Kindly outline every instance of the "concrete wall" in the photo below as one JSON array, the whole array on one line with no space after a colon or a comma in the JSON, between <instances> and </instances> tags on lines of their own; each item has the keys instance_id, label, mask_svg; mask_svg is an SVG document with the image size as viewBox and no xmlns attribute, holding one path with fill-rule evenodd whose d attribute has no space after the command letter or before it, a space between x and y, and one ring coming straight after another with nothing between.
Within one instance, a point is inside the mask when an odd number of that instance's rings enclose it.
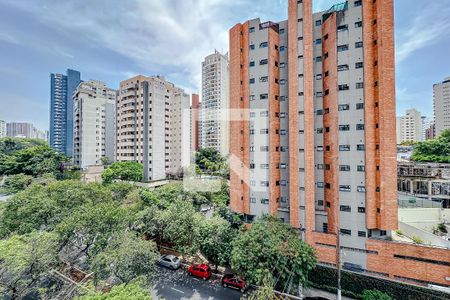
<instances>
[{"instance_id":1,"label":"concrete wall","mask_svg":"<svg viewBox=\"0 0 450 300\"><path fill-rule=\"evenodd\" d=\"M412 225L399 221L399 228L402 232L405 235L411 238L414 237L418 237L423 240L423 244L428 244L434 246L448 248L450 249L450 241L447 240L439 237L429 232L423 230Z\"/></svg>"}]
</instances>

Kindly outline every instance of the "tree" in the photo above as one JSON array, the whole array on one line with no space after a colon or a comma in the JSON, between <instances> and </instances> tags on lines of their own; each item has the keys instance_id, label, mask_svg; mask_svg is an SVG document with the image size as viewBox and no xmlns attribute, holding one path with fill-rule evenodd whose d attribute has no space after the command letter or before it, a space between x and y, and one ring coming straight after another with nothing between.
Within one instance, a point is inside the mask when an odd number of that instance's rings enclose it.
<instances>
[{"instance_id":1,"label":"tree","mask_svg":"<svg viewBox=\"0 0 450 300\"><path fill-rule=\"evenodd\" d=\"M417 143L414 147L413 154L411 158L415 161L427 162L431 162L450 163L450 128L442 132L440 136L434 139L429 140L422 142Z\"/></svg>"},{"instance_id":2,"label":"tree","mask_svg":"<svg viewBox=\"0 0 450 300\"><path fill-rule=\"evenodd\" d=\"M106 249L95 257L92 264L92 271L95 273L96 279L104 280L112 277L117 278L123 283L128 283L139 277L148 279L154 272L155 268L155 264L159 257L155 243L151 241L147 241L137 237L135 234L129 232L117 233L108 243Z\"/></svg>"},{"instance_id":3,"label":"tree","mask_svg":"<svg viewBox=\"0 0 450 300\"><path fill-rule=\"evenodd\" d=\"M0 174L5 174L7 175L23 173L29 175L37 176L46 173L61 174L62 170L62 164L68 161L68 158L62 154L46 145L36 146L30 148L26 148L13 153L12 155L6 157L0 165Z\"/></svg>"},{"instance_id":4,"label":"tree","mask_svg":"<svg viewBox=\"0 0 450 300\"><path fill-rule=\"evenodd\" d=\"M105 156L103 156L102 158L101 156L101 161L103 166L106 166L110 164L111 162L110 158Z\"/></svg>"},{"instance_id":5,"label":"tree","mask_svg":"<svg viewBox=\"0 0 450 300\"><path fill-rule=\"evenodd\" d=\"M143 180L143 165L133 161L127 161L125 162L116 162L102 172L102 178L103 182L107 184L112 182L114 180L133 181L138 182Z\"/></svg>"},{"instance_id":6,"label":"tree","mask_svg":"<svg viewBox=\"0 0 450 300\"><path fill-rule=\"evenodd\" d=\"M284 288L289 288L296 289L299 284L304 285L307 281L307 277L310 270L314 268L316 261L313 249L308 245L299 239L298 234L294 229L280 220L273 217L265 217L258 219L250 229L241 231L237 238L232 242L231 265L239 274L243 275L248 283L253 284L262 285L265 278L269 278L273 280L277 279L277 286Z\"/></svg>"},{"instance_id":7,"label":"tree","mask_svg":"<svg viewBox=\"0 0 450 300\"><path fill-rule=\"evenodd\" d=\"M229 264L232 247L232 242L236 235L236 230L232 228L229 222L219 217L216 216L211 219L205 219L198 225L196 235L197 239L196 241L199 249L204 256L210 261L215 264L217 270L218 265L222 265Z\"/></svg>"},{"instance_id":8,"label":"tree","mask_svg":"<svg viewBox=\"0 0 450 300\"><path fill-rule=\"evenodd\" d=\"M39 234L37 231L24 235L14 235L8 239L0 240L0 285L12 299L20 299L33 288L37 288L40 281L44 279L52 268L56 266L58 262L57 251L57 239L54 234L45 232Z\"/></svg>"},{"instance_id":9,"label":"tree","mask_svg":"<svg viewBox=\"0 0 450 300\"><path fill-rule=\"evenodd\" d=\"M75 298L75 300L127 300L131 299L136 300L150 300L152 299L148 291L141 287L139 284L132 283L130 284L123 284L113 287L110 292L105 293L99 292L93 292L83 296Z\"/></svg>"},{"instance_id":10,"label":"tree","mask_svg":"<svg viewBox=\"0 0 450 300\"><path fill-rule=\"evenodd\" d=\"M365 290L362 295L362 300L393 300L393 298L387 294L382 292L378 290Z\"/></svg>"},{"instance_id":11,"label":"tree","mask_svg":"<svg viewBox=\"0 0 450 300\"><path fill-rule=\"evenodd\" d=\"M23 234L28 233L34 230L51 230L78 207L86 203L94 203L98 204L107 201L111 201L111 192L101 185L94 183L87 184L75 181L60 181L56 182L49 182L46 186L42 185L33 185L27 189L14 195L6 203L2 215L0 215L0 233L7 234L12 233Z\"/></svg>"},{"instance_id":12,"label":"tree","mask_svg":"<svg viewBox=\"0 0 450 300\"><path fill-rule=\"evenodd\" d=\"M0 138L0 154L3 154L8 156L11 155L20 150L30 148L36 146L42 146L46 145L45 141L38 139L18 138L6 137L4 138Z\"/></svg>"},{"instance_id":13,"label":"tree","mask_svg":"<svg viewBox=\"0 0 450 300\"><path fill-rule=\"evenodd\" d=\"M213 148L203 148L198 150L195 155L195 161L197 168L197 173L202 173L218 175L224 175L227 171L227 167L226 160L220 153L217 149Z\"/></svg>"},{"instance_id":14,"label":"tree","mask_svg":"<svg viewBox=\"0 0 450 300\"><path fill-rule=\"evenodd\" d=\"M168 218L165 217L162 211L155 206L149 206L137 212L134 216L134 220L132 226L133 230L148 238L154 239L160 243L163 241L165 229L167 225Z\"/></svg>"},{"instance_id":15,"label":"tree","mask_svg":"<svg viewBox=\"0 0 450 300\"><path fill-rule=\"evenodd\" d=\"M126 210L114 202L105 202L103 203L87 203L73 210L71 214L65 218L56 226L55 231L59 235L60 243L60 249L63 250L61 254L65 261L74 262L82 257L86 256L88 261L104 250L107 245L109 240L113 235L126 229L128 223Z\"/></svg>"},{"instance_id":16,"label":"tree","mask_svg":"<svg viewBox=\"0 0 450 300\"><path fill-rule=\"evenodd\" d=\"M33 182L33 177L29 175L21 174L14 174L16 175L11 175L7 177L4 183L4 189L7 194L13 194L25 189L27 187Z\"/></svg>"},{"instance_id":17,"label":"tree","mask_svg":"<svg viewBox=\"0 0 450 300\"><path fill-rule=\"evenodd\" d=\"M258 288L249 295L248 300L277 300L282 298L277 297L275 293L273 285L274 285L273 281L269 278L265 278L261 287Z\"/></svg>"}]
</instances>

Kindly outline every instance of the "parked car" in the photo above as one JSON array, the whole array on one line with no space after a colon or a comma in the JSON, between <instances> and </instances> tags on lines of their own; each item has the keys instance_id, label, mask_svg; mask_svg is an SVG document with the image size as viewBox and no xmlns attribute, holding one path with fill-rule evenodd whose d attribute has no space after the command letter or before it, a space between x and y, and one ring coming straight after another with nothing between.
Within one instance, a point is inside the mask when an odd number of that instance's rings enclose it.
<instances>
[{"instance_id":1,"label":"parked car","mask_svg":"<svg viewBox=\"0 0 450 300\"><path fill-rule=\"evenodd\" d=\"M211 269L207 264L192 264L188 269L188 271L189 275L204 279L205 280L206 280L210 278L212 274Z\"/></svg>"},{"instance_id":2,"label":"parked car","mask_svg":"<svg viewBox=\"0 0 450 300\"><path fill-rule=\"evenodd\" d=\"M243 294L244 293L246 288L245 284L245 280L236 276L235 274L227 274L223 276L222 280L222 284L224 287L228 287L240 290Z\"/></svg>"},{"instance_id":3,"label":"parked car","mask_svg":"<svg viewBox=\"0 0 450 300\"><path fill-rule=\"evenodd\" d=\"M174 255L164 255L160 257L159 264L163 266L164 266L173 270L174 270L178 269L181 265L181 260L177 257Z\"/></svg>"}]
</instances>

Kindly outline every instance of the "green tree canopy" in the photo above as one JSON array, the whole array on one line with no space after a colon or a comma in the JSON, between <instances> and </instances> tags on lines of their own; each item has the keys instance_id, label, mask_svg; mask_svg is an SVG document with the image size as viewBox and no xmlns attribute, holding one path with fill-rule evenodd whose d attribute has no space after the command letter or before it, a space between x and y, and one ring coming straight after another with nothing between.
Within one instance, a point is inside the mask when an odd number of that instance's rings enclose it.
<instances>
[{"instance_id":1,"label":"green tree canopy","mask_svg":"<svg viewBox=\"0 0 450 300\"><path fill-rule=\"evenodd\" d=\"M157 250L156 245L153 241L147 241L129 232L125 232L114 235L112 239L108 243L106 249L95 257L92 264L92 269L97 279L117 278L123 283L128 283L137 278L147 279L154 274L155 268L155 264L159 257Z\"/></svg>"},{"instance_id":2,"label":"green tree canopy","mask_svg":"<svg viewBox=\"0 0 450 300\"><path fill-rule=\"evenodd\" d=\"M138 182L143 180L143 165L133 161L127 161L125 162L114 162L111 166L104 170L101 176L104 183L110 183L114 181L112 180L116 180L133 181Z\"/></svg>"},{"instance_id":3,"label":"green tree canopy","mask_svg":"<svg viewBox=\"0 0 450 300\"><path fill-rule=\"evenodd\" d=\"M33 182L33 177L29 175L21 174L15 174L7 177L4 184L4 191L8 194L13 194L25 189L27 187Z\"/></svg>"},{"instance_id":4,"label":"green tree canopy","mask_svg":"<svg viewBox=\"0 0 450 300\"><path fill-rule=\"evenodd\" d=\"M298 233L291 227L280 220L273 217L262 217L252 224L251 228L240 233L233 243L233 249L231 255L231 266L239 273L245 277L248 283L253 284L262 285L265 278L269 278L274 281L278 278L277 286L283 287L290 286L295 290L299 283L304 284L307 282L307 276L309 272L316 264L316 260L313 249L308 245L299 239Z\"/></svg>"},{"instance_id":5,"label":"green tree canopy","mask_svg":"<svg viewBox=\"0 0 450 300\"><path fill-rule=\"evenodd\" d=\"M226 163L226 159L221 155L219 151L214 148L202 148L196 152L195 157L195 161L197 173L201 173L219 175L224 175L228 174L228 168Z\"/></svg>"},{"instance_id":6,"label":"green tree canopy","mask_svg":"<svg viewBox=\"0 0 450 300\"><path fill-rule=\"evenodd\" d=\"M20 150L29 148L37 146L42 146L46 145L45 141L38 139L17 138L7 137L3 137L5 138L0 138L0 154L8 155L12 155L16 152Z\"/></svg>"},{"instance_id":7,"label":"green tree canopy","mask_svg":"<svg viewBox=\"0 0 450 300\"><path fill-rule=\"evenodd\" d=\"M378 290L365 290L362 295L362 300L393 300L393 298L387 294L382 292Z\"/></svg>"},{"instance_id":8,"label":"green tree canopy","mask_svg":"<svg viewBox=\"0 0 450 300\"><path fill-rule=\"evenodd\" d=\"M30 288L37 288L40 281L47 276L49 271L57 265L57 240L56 235L47 232L39 233L37 231L24 235L14 235L8 239L0 240L0 292L2 288L13 299L21 299Z\"/></svg>"},{"instance_id":9,"label":"green tree canopy","mask_svg":"<svg viewBox=\"0 0 450 300\"><path fill-rule=\"evenodd\" d=\"M450 163L450 129L448 129L443 131L441 135L437 138L417 143L414 147L413 155L412 156L412 160L420 162L429 162Z\"/></svg>"},{"instance_id":10,"label":"green tree canopy","mask_svg":"<svg viewBox=\"0 0 450 300\"><path fill-rule=\"evenodd\" d=\"M201 252L208 260L216 265L227 265L230 263L230 259L232 247L232 242L237 234L237 230L232 228L229 222L217 216L216 216L211 219L204 219L196 228L197 232L196 234L198 247Z\"/></svg>"},{"instance_id":11,"label":"green tree canopy","mask_svg":"<svg viewBox=\"0 0 450 300\"><path fill-rule=\"evenodd\" d=\"M78 300L131 300L129 299L138 300L150 300L152 299L148 291L141 287L139 284L132 283L130 284L123 284L113 287L110 292L105 293L99 292L94 292L87 295L81 296L74 299Z\"/></svg>"}]
</instances>

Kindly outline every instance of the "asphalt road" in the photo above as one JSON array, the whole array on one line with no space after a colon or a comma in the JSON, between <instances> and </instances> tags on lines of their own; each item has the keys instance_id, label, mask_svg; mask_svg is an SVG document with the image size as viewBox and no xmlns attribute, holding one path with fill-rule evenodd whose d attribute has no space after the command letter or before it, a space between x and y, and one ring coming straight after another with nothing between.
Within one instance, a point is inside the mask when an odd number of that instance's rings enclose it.
<instances>
[{"instance_id":1,"label":"asphalt road","mask_svg":"<svg viewBox=\"0 0 450 300\"><path fill-rule=\"evenodd\" d=\"M178 300L178 299L207 300L215 299L222 300L240 300L241 294L239 291L222 287L219 280L211 280L205 281L189 276L185 270L181 269L175 271L159 266L157 268L157 272L151 292L153 299Z\"/></svg>"}]
</instances>

